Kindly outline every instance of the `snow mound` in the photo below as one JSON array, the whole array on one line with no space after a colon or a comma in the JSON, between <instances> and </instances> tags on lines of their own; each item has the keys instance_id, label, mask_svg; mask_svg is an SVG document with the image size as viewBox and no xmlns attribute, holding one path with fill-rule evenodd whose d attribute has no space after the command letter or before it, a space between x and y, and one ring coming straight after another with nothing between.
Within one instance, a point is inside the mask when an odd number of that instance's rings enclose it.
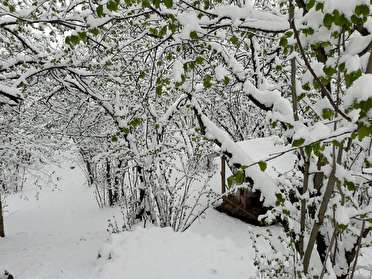
<instances>
[{"instance_id":1,"label":"snow mound","mask_svg":"<svg viewBox=\"0 0 372 279\"><path fill-rule=\"evenodd\" d=\"M239 246L231 240L227 238L218 238L209 235L205 236L191 232L177 233L169 228L139 228L132 232L126 232L113 236L112 240L101 250L101 264L99 269L97 278L104 279L128 278L145 279L145 278L160 279L174 278L181 279L218 279L226 278L243 279L256 278L256 272L252 263L252 253L254 252Z\"/></svg>"},{"instance_id":2,"label":"snow mound","mask_svg":"<svg viewBox=\"0 0 372 279\"><path fill-rule=\"evenodd\" d=\"M365 101L372 97L371 84L372 86L372 74L365 74L354 82L352 86L348 89L346 94L343 100L344 100L344 104L346 107L350 107L355 102Z\"/></svg>"}]
</instances>

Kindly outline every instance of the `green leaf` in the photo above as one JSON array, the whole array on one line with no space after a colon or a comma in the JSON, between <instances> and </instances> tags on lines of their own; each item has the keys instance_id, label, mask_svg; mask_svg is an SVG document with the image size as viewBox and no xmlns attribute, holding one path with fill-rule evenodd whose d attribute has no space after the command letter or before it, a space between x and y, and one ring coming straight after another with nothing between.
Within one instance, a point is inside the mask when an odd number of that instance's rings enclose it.
<instances>
[{"instance_id":1,"label":"green leaf","mask_svg":"<svg viewBox=\"0 0 372 279\"><path fill-rule=\"evenodd\" d=\"M71 45L71 40L70 36L67 36L65 39L65 43Z\"/></svg>"},{"instance_id":2,"label":"green leaf","mask_svg":"<svg viewBox=\"0 0 372 279\"><path fill-rule=\"evenodd\" d=\"M108 10L113 11L118 11L119 9L119 1L115 0L109 0L106 5Z\"/></svg>"},{"instance_id":3,"label":"green leaf","mask_svg":"<svg viewBox=\"0 0 372 279\"><path fill-rule=\"evenodd\" d=\"M165 26L164 26L160 29L159 34L160 37L164 37L165 36L167 32L167 28L168 28L166 24Z\"/></svg>"},{"instance_id":4,"label":"green leaf","mask_svg":"<svg viewBox=\"0 0 372 279\"><path fill-rule=\"evenodd\" d=\"M328 120L332 118L333 114L333 111L331 109L327 108L326 108L322 110L322 116L324 119L328 119Z\"/></svg>"},{"instance_id":5,"label":"green leaf","mask_svg":"<svg viewBox=\"0 0 372 279\"><path fill-rule=\"evenodd\" d=\"M236 46L239 46L239 40L236 36L232 36L229 40L230 42Z\"/></svg>"},{"instance_id":6,"label":"green leaf","mask_svg":"<svg viewBox=\"0 0 372 279\"><path fill-rule=\"evenodd\" d=\"M210 8L210 1L208 0L204 0L204 10L206 10Z\"/></svg>"},{"instance_id":7,"label":"green leaf","mask_svg":"<svg viewBox=\"0 0 372 279\"><path fill-rule=\"evenodd\" d=\"M89 29L89 32L93 34L95 36L97 36L99 33L99 29L95 27L96 28Z\"/></svg>"},{"instance_id":8,"label":"green leaf","mask_svg":"<svg viewBox=\"0 0 372 279\"><path fill-rule=\"evenodd\" d=\"M224 76L224 78L223 82L226 87L229 83L230 81L230 78L228 76Z\"/></svg>"},{"instance_id":9,"label":"green leaf","mask_svg":"<svg viewBox=\"0 0 372 279\"><path fill-rule=\"evenodd\" d=\"M310 27L307 28L303 29L302 28L302 32L307 36L314 34L314 29Z\"/></svg>"},{"instance_id":10,"label":"green leaf","mask_svg":"<svg viewBox=\"0 0 372 279\"><path fill-rule=\"evenodd\" d=\"M111 138L111 141L115 143L116 142L118 141L118 137L115 135L114 134Z\"/></svg>"},{"instance_id":11,"label":"green leaf","mask_svg":"<svg viewBox=\"0 0 372 279\"><path fill-rule=\"evenodd\" d=\"M129 129L125 127L123 128L121 128L121 133L122 131L125 135L129 134Z\"/></svg>"},{"instance_id":12,"label":"green leaf","mask_svg":"<svg viewBox=\"0 0 372 279\"><path fill-rule=\"evenodd\" d=\"M366 16L368 16L370 11L368 5L360 5L356 6L355 10L355 14L362 16L368 17Z\"/></svg>"},{"instance_id":13,"label":"green leaf","mask_svg":"<svg viewBox=\"0 0 372 279\"><path fill-rule=\"evenodd\" d=\"M150 8L151 6L150 2L148 1L150 0L142 0L142 7L145 8Z\"/></svg>"},{"instance_id":14,"label":"green leaf","mask_svg":"<svg viewBox=\"0 0 372 279\"><path fill-rule=\"evenodd\" d=\"M298 147L302 145L303 143L304 145L305 139L301 138L299 139L295 139L292 144L293 147Z\"/></svg>"},{"instance_id":15,"label":"green leaf","mask_svg":"<svg viewBox=\"0 0 372 279\"><path fill-rule=\"evenodd\" d=\"M127 124L134 128L136 128L141 125L142 121L143 120L139 118L135 118L133 119Z\"/></svg>"},{"instance_id":16,"label":"green leaf","mask_svg":"<svg viewBox=\"0 0 372 279\"><path fill-rule=\"evenodd\" d=\"M139 75L139 79L144 79L146 76L146 72L145 71L141 71Z\"/></svg>"},{"instance_id":17,"label":"green leaf","mask_svg":"<svg viewBox=\"0 0 372 279\"><path fill-rule=\"evenodd\" d=\"M330 66L324 66L323 69L324 73L328 76L332 76L337 73L337 70L334 68Z\"/></svg>"},{"instance_id":18,"label":"green leaf","mask_svg":"<svg viewBox=\"0 0 372 279\"><path fill-rule=\"evenodd\" d=\"M323 24L329 29L330 29L334 20L332 15L328 13L327 13L324 18L323 20Z\"/></svg>"},{"instance_id":19,"label":"green leaf","mask_svg":"<svg viewBox=\"0 0 372 279\"><path fill-rule=\"evenodd\" d=\"M362 71L360 70L356 71L355 71L348 74L345 74L345 80L347 87L350 87L353 83L356 80L362 75Z\"/></svg>"},{"instance_id":20,"label":"green leaf","mask_svg":"<svg viewBox=\"0 0 372 279\"><path fill-rule=\"evenodd\" d=\"M287 216L290 216L290 211L289 210L284 208L282 211L283 214Z\"/></svg>"},{"instance_id":21,"label":"green leaf","mask_svg":"<svg viewBox=\"0 0 372 279\"><path fill-rule=\"evenodd\" d=\"M160 5L161 1L159 0L152 0L152 2L155 8L160 8Z\"/></svg>"},{"instance_id":22,"label":"green leaf","mask_svg":"<svg viewBox=\"0 0 372 279\"><path fill-rule=\"evenodd\" d=\"M294 32L292 31L289 31L285 32L284 36L287 38L291 38L293 36Z\"/></svg>"},{"instance_id":23,"label":"green leaf","mask_svg":"<svg viewBox=\"0 0 372 279\"><path fill-rule=\"evenodd\" d=\"M276 196L276 206L280 206L284 205L284 199L282 194L281 193L277 193L275 194Z\"/></svg>"},{"instance_id":24,"label":"green leaf","mask_svg":"<svg viewBox=\"0 0 372 279\"><path fill-rule=\"evenodd\" d=\"M283 36L280 40L279 45L284 48L288 47L288 39L287 38Z\"/></svg>"},{"instance_id":25,"label":"green leaf","mask_svg":"<svg viewBox=\"0 0 372 279\"><path fill-rule=\"evenodd\" d=\"M267 168L267 163L263 161L259 161L261 162L258 162L258 164L262 172L263 171L264 172Z\"/></svg>"},{"instance_id":26,"label":"green leaf","mask_svg":"<svg viewBox=\"0 0 372 279\"><path fill-rule=\"evenodd\" d=\"M367 127L369 126L362 125L358 130L358 138L360 141L372 134L372 126Z\"/></svg>"},{"instance_id":27,"label":"green leaf","mask_svg":"<svg viewBox=\"0 0 372 279\"><path fill-rule=\"evenodd\" d=\"M372 98L368 98L367 100L362 100L354 101L353 105L352 107L356 109L360 109L359 117L361 118L368 117L368 115L370 111L372 108Z\"/></svg>"},{"instance_id":28,"label":"green leaf","mask_svg":"<svg viewBox=\"0 0 372 279\"><path fill-rule=\"evenodd\" d=\"M195 59L195 63L199 65L203 64L204 60L204 58L200 56Z\"/></svg>"},{"instance_id":29,"label":"green leaf","mask_svg":"<svg viewBox=\"0 0 372 279\"><path fill-rule=\"evenodd\" d=\"M309 91L311 89L309 83L306 83L302 85L302 87L305 91Z\"/></svg>"},{"instance_id":30,"label":"green leaf","mask_svg":"<svg viewBox=\"0 0 372 279\"><path fill-rule=\"evenodd\" d=\"M355 184L353 182L347 181L345 180L344 184L349 191L354 192L356 189Z\"/></svg>"},{"instance_id":31,"label":"green leaf","mask_svg":"<svg viewBox=\"0 0 372 279\"><path fill-rule=\"evenodd\" d=\"M162 87L163 86L160 85L156 86L156 94L157 96L161 96L162 94Z\"/></svg>"},{"instance_id":32,"label":"green leaf","mask_svg":"<svg viewBox=\"0 0 372 279\"><path fill-rule=\"evenodd\" d=\"M103 17L104 15L103 9L103 5L99 5L96 9L97 15L99 17Z\"/></svg>"},{"instance_id":33,"label":"green leaf","mask_svg":"<svg viewBox=\"0 0 372 279\"><path fill-rule=\"evenodd\" d=\"M353 24L360 25L364 23L364 22L363 18L361 18L355 15L352 15L351 17L351 21Z\"/></svg>"},{"instance_id":34,"label":"green leaf","mask_svg":"<svg viewBox=\"0 0 372 279\"><path fill-rule=\"evenodd\" d=\"M342 232L346 230L348 226L347 224L342 224L338 223L337 225L338 229Z\"/></svg>"},{"instance_id":35,"label":"green leaf","mask_svg":"<svg viewBox=\"0 0 372 279\"><path fill-rule=\"evenodd\" d=\"M308 11L312 8L313 8L315 4L315 0L308 0L306 4L306 10Z\"/></svg>"},{"instance_id":36,"label":"green leaf","mask_svg":"<svg viewBox=\"0 0 372 279\"><path fill-rule=\"evenodd\" d=\"M72 35L71 34L70 39L72 45L76 45L79 44L80 40L80 37L77 35Z\"/></svg>"},{"instance_id":37,"label":"green leaf","mask_svg":"<svg viewBox=\"0 0 372 279\"><path fill-rule=\"evenodd\" d=\"M305 149L306 155L310 156L313 149L313 146L312 145L309 145L305 146Z\"/></svg>"},{"instance_id":38,"label":"green leaf","mask_svg":"<svg viewBox=\"0 0 372 279\"><path fill-rule=\"evenodd\" d=\"M189 33L191 39L193 40L197 40L199 38L197 32L195 31L191 31L190 34Z\"/></svg>"},{"instance_id":39,"label":"green leaf","mask_svg":"<svg viewBox=\"0 0 372 279\"><path fill-rule=\"evenodd\" d=\"M149 27L149 32L154 35L157 36L158 36L158 30L156 28L152 27L150 29Z\"/></svg>"},{"instance_id":40,"label":"green leaf","mask_svg":"<svg viewBox=\"0 0 372 279\"><path fill-rule=\"evenodd\" d=\"M84 43L87 39L87 37L86 32L78 32L79 37Z\"/></svg>"},{"instance_id":41,"label":"green leaf","mask_svg":"<svg viewBox=\"0 0 372 279\"><path fill-rule=\"evenodd\" d=\"M240 185L244 183L245 179L245 171L241 169L240 169L236 172L235 176L235 180L238 185Z\"/></svg>"},{"instance_id":42,"label":"green leaf","mask_svg":"<svg viewBox=\"0 0 372 279\"><path fill-rule=\"evenodd\" d=\"M344 14L341 14L337 12L334 12L334 19L333 17L335 25L342 27L347 27L349 25L349 21L348 20L345 16Z\"/></svg>"},{"instance_id":43,"label":"green leaf","mask_svg":"<svg viewBox=\"0 0 372 279\"><path fill-rule=\"evenodd\" d=\"M204 76L203 81L203 85L205 89L207 89L211 87L212 86L211 79L212 81L212 77L211 76L207 74L207 75Z\"/></svg>"},{"instance_id":44,"label":"green leaf","mask_svg":"<svg viewBox=\"0 0 372 279\"><path fill-rule=\"evenodd\" d=\"M164 4L167 8L171 9L169 8L172 8L173 4L173 0L164 0Z\"/></svg>"},{"instance_id":45,"label":"green leaf","mask_svg":"<svg viewBox=\"0 0 372 279\"><path fill-rule=\"evenodd\" d=\"M240 185L244 183L245 181L245 173L244 169L240 168L241 169L238 169L236 173L233 175L227 178L228 186L228 188L230 188L235 185Z\"/></svg>"},{"instance_id":46,"label":"green leaf","mask_svg":"<svg viewBox=\"0 0 372 279\"><path fill-rule=\"evenodd\" d=\"M323 11L324 7L324 3L317 2L319 3L316 4L316 11Z\"/></svg>"},{"instance_id":47,"label":"green leaf","mask_svg":"<svg viewBox=\"0 0 372 279\"><path fill-rule=\"evenodd\" d=\"M171 22L169 22L168 26L169 30L173 32L173 33L176 32L177 28L177 25L175 23Z\"/></svg>"},{"instance_id":48,"label":"green leaf","mask_svg":"<svg viewBox=\"0 0 372 279\"><path fill-rule=\"evenodd\" d=\"M235 177L233 176L231 176L227 178L227 182L229 190L235 183L236 185L235 181Z\"/></svg>"}]
</instances>

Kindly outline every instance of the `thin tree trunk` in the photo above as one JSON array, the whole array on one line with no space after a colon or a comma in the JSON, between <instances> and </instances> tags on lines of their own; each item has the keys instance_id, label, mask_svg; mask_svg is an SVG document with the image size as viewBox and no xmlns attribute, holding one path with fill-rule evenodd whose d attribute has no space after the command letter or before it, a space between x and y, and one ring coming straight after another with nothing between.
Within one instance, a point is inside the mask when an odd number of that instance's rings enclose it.
<instances>
[{"instance_id":1,"label":"thin tree trunk","mask_svg":"<svg viewBox=\"0 0 372 279\"><path fill-rule=\"evenodd\" d=\"M90 185L91 187L94 183L94 180L91 164L89 161L89 159L87 159L83 161L85 162L88 174L89 187Z\"/></svg>"},{"instance_id":2,"label":"thin tree trunk","mask_svg":"<svg viewBox=\"0 0 372 279\"><path fill-rule=\"evenodd\" d=\"M370 46L370 54L369 59L367 64L366 73L368 74L372 74L372 43Z\"/></svg>"},{"instance_id":3,"label":"thin tree trunk","mask_svg":"<svg viewBox=\"0 0 372 279\"><path fill-rule=\"evenodd\" d=\"M221 192L222 194L225 193L226 189L226 173L225 164L225 160L224 156L221 156Z\"/></svg>"},{"instance_id":4,"label":"thin tree trunk","mask_svg":"<svg viewBox=\"0 0 372 279\"><path fill-rule=\"evenodd\" d=\"M0 195L0 237L5 237L5 230L4 226L3 211L2 206L1 193Z\"/></svg>"},{"instance_id":5,"label":"thin tree trunk","mask_svg":"<svg viewBox=\"0 0 372 279\"><path fill-rule=\"evenodd\" d=\"M106 161L106 177L108 193L108 198L109 206L113 206L114 204L113 198L113 194L111 182L111 169L110 162L107 158Z\"/></svg>"},{"instance_id":6,"label":"thin tree trunk","mask_svg":"<svg viewBox=\"0 0 372 279\"><path fill-rule=\"evenodd\" d=\"M330 200L332 196L335 184L338 181L335 175L337 166L336 159L335 148L333 152L334 156L332 168L325 191L319 210L317 218L314 223L304 255L303 262L305 275L308 272L311 256L319 231L323 223L328 206Z\"/></svg>"}]
</instances>

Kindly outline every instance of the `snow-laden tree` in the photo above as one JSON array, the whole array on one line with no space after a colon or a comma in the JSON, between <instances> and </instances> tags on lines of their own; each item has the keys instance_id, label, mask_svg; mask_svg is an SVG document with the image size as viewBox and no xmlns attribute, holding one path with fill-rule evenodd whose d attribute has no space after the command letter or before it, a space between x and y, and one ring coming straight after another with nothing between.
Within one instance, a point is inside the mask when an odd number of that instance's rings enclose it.
<instances>
[{"instance_id":1,"label":"snow-laden tree","mask_svg":"<svg viewBox=\"0 0 372 279\"><path fill-rule=\"evenodd\" d=\"M218 146L218 152L225 157L234 174L228 181L232 189L241 185L260 192L265 205L272 209L262 218L263 222L279 221L286 235L280 237L289 249L276 258L265 256L258 268L263 274L280 278L311 277L349 278L354 275L360 250L367 245L371 234L371 86L372 82L371 29L371 2L367 0L337 1L328 0L236 1L109 0L97 3L81 1L68 3L61 1L30 3L26 1L6 1L1 7L1 35L7 43L0 49L4 64L1 68L0 91L4 103L11 105L45 87L51 90L45 93L46 105L53 109L50 99L64 107L60 123L68 123L68 127L57 132L69 136L73 136L82 153L92 184L106 185L103 192L114 197L118 191L124 200L126 226L140 210L147 211L158 225L184 229L194 217L185 213L190 206L185 201L190 177L206 177L209 171L199 170L202 159L213 153L212 145ZM294 151L298 159L292 172L279 174L280 179L272 179L266 172L266 161L255 162L250 158L249 151L240 149L233 141L272 134L282 135L293 147L266 160ZM174 177L184 174L181 190L186 194L180 195ZM277 262L274 272L271 264ZM93 121L87 112L95 116Z\"/></svg>"}]
</instances>

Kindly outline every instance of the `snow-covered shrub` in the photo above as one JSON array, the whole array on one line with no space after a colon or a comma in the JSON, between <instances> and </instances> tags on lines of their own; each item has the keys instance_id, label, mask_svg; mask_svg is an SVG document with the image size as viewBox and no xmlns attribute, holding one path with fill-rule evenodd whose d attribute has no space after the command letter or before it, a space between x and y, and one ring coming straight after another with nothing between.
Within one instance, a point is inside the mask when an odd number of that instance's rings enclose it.
<instances>
[{"instance_id":1,"label":"snow-covered shrub","mask_svg":"<svg viewBox=\"0 0 372 279\"><path fill-rule=\"evenodd\" d=\"M354 276L360 252L371 236L371 86L372 81L371 30L371 2L367 0L337 1L333 0L223 1L218 0L192 1L128 0L97 3L56 1L30 8L28 2L7 1L0 7L7 12L1 18L1 36L7 40L0 52L3 63L0 84L1 101L9 105L23 98L20 88L25 91L25 96L39 96L37 103L42 104L53 121L47 121L49 129L72 137L88 158L87 162L96 164L96 175L88 170L88 178L93 178L98 193L108 194L109 205L117 201L117 194L129 198L124 203L124 219L131 222L138 209L143 209L158 226L172 226L176 230L186 228L178 223L189 213L190 182L201 179L203 185L207 172L199 167L204 157L212 153L212 144L217 146L218 153L225 156L233 175L229 180L232 188L247 183L252 190L260 190L264 205L273 209L262 220L278 219L287 235L281 237L291 253L277 256L276 276L290 276L286 258L293 256L294 277L335 277L340 279ZM251 159L249 152L238 147L234 141L269 134L282 135L293 147L258 162ZM287 152L295 152L298 158L294 170L275 180L266 174L268 161ZM178 183L173 176L174 172L184 177ZM118 185L124 186L124 195ZM13 57L19 48L21 53Z\"/></svg>"}]
</instances>

